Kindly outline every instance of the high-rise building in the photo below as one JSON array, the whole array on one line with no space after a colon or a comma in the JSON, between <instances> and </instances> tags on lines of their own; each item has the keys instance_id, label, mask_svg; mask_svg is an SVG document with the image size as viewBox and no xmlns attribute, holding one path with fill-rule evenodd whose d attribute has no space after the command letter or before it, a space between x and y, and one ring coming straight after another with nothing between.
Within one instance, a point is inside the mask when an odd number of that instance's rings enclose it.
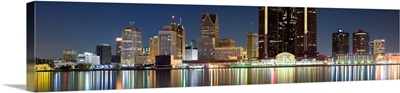
<instances>
[{"instance_id":1,"label":"high-rise building","mask_svg":"<svg viewBox=\"0 0 400 93\"><path fill-rule=\"evenodd\" d=\"M73 50L66 50L64 51L63 52L63 60L66 62L78 62L76 61L77 57L77 51Z\"/></svg>"},{"instance_id":2,"label":"high-rise building","mask_svg":"<svg viewBox=\"0 0 400 93\"><path fill-rule=\"evenodd\" d=\"M207 36L203 36L199 38L198 38L197 42L198 48L198 60L213 60L214 58L214 50L216 42L215 43L215 38Z\"/></svg>"},{"instance_id":3,"label":"high-rise building","mask_svg":"<svg viewBox=\"0 0 400 93\"><path fill-rule=\"evenodd\" d=\"M369 47L369 54L374 54L374 42L373 41L369 41L368 45Z\"/></svg>"},{"instance_id":4,"label":"high-rise building","mask_svg":"<svg viewBox=\"0 0 400 93\"><path fill-rule=\"evenodd\" d=\"M171 28L172 26L172 31L175 31L176 33L176 52L177 52L175 56L174 54L175 59L182 59L186 56L184 54L185 52L185 29L183 25L181 23L181 19L180 18L180 23L178 24L176 23L174 19L175 17L176 16L172 16L172 22L170 24Z\"/></svg>"},{"instance_id":5,"label":"high-rise building","mask_svg":"<svg viewBox=\"0 0 400 93\"><path fill-rule=\"evenodd\" d=\"M218 18L217 14L211 14L207 13L202 15L200 30L201 31L200 35L202 35L199 37L208 36L212 38L216 38L215 39L216 44L220 44L218 43L219 37L219 25ZM215 45L218 46L220 45Z\"/></svg>"},{"instance_id":6,"label":"high-rise building","mask_svg":"<svg viewBox=\"0 0 400 93\"><path fill-rule=\"evenodd\" d=\"M365 53L369 53L369 44L370 38L368 37L370 37L369 33L364 31L363 29L359 29L358 32L353 33L353 53L360 53L364 54Z\"/></svg>"},{"instance_id":7,"label":"high-rise building","mask_svg":"<svg viewBox=\"0 0 400 93\"><path fill-rule=\"evenodd\" d=\"M176 42L177 44L176 37L176 33L177 35L176 31L173 31L172 26L168 25L166 27L165 25L162 31L159 31L159 36L158 34L159 40L158 38L159 42L158 40L159 46L159 55L173 55L175 60L176 58L177 60L177 53Z\"/></svg>"},{"instance_id":8,"label":"high-rise building","mask_svg":"<svg viewBox=\"0 0 400 93\"><path fill-rule=\"evenodd\" d=\"M374 47L373 51L374 49L373 53L374 55L379 54L385 54L385 40L383 39L375 39L373 42L373 49Z\"/></svg>"},{"instance_id":9,"label":"high-rise building","mask_svg":"<svg viewBox=\"0 0 400 93\"><path fill-rule=\"evenodd\" d=\"M159 50L157 49L159 49L158 36L153 36L155 37L150 38L150 55L149 56L152 63L154 63L156 61L155 58L159 53Z\"/></svg>"},{"instance_id":10,"label":"high-rise building","mask_svg":"<svg viewBox=\"0 0 400 93\"><path fill-rule=\"evenodd\" d=\"M349 33L345 32L342 31L344 30L339 30L338 32L334 33L332 33L332 56L334 56L338 54L345 54L349 53Z\"/></svg>"},{"instance_id":11,"label":"high-rise building","mask_svg":"<svg viewBox=\"0 0 400 93\"><path fill-rule=\"evenodd\" d=\"M243 56L243 48L241 47L217 47L213 50L215 51L214 58L217 60L232 60L241 59Z\"/></svg>"},{"instance_id":12,"label":"high-rise building","mask_svg":"<svg viewBox=\"0 0 400 93\"><path fill-rule=\"evenodd\" d=\"M269 54L270 54L268 50L279 50L277 49L272 49L277 47L273 45L280 45L278 44L270 44L268 43L272 41L274 43L280 40L280 38L278 38L278 8L276 7L259 7L258 11L259 13L259 21L258 19L259 25L259 32L258 30L259 38L259 48L259 59L263 59L268 58ZM274 54L276 53L271 53ZM270 45L272 46L269 46Z\"/></svg>"},{"instance_id":13,"label":"high-rise building","mask_svg":"<svg viewBox=\"0 0 400 93\"><path fill-rule=\"evenodd\" d=\"M121 59L121 63L126 64L134 64L137 56L141 55L142 51L141 53L142 44L141 35L140 29L136 27L132 22L130 25L131 26L126 27L122 32L122 42L121 47L122 45Z\"/></svg>"},{"instance_id":14,"label":"high-rise building","mask_svg":"<svg viewBox=\"0 0 400 93\"><path fill-rule=\"evenodd\" d=\"M95 65L100 65L100 57L95 54L87 52L82 53L84 54L78 54L78 62L76 63L89 63Z\"/></svg>"},{"instance_id":15,"label":"high-rise building","mask_svg":"<svg viewBox=\"0 0 400 93\"><path fill-rule=\"evenodd\" d=\"M247 51L246 58L258 58L258 34L256 33L248 33L247 36L247 46L246 53Z\"/></svg>"},{"instance_id":16,"label":"high-rise building","mask_svg":"<svg viewBox=\"0 0 400 93\"><path fill-rule=\"evenodd\" d=\"M111 46L110 46L107 44L100 44L96 46L96 56L97 54L100 58L100 64L104 65L105 64L111 64Z\"/></svg>"},{"instance_id":17,"label":"high-rise building","mask_svg":"<svg viewBox=\"0 0 400 93\"><path fill-rule=\"evenodd\" d=\"M235 47L235 41L234 40L229 38L224 38L226 39L220 39L219 42L219 47Z\"/></svg>"},{"instance_id":18,"label":"high-rise building","mask_svg":"<svg viewBox=\"0 0 400 93\"><path fill-rule=\"evenodd\" d=\"M183 60L198 60L198 52L197 48L191 47L193 46L188 46L187 48L186 46L185 55L185 59Z\"/></svg>"},{"instance_id":19,"label":"high-rise building","mask_svg":"<svg viewBox=\"0 0 400 93\"><path fill-rule=\"evenodd\" d=\"M317 37L316 39L317 31L316 32L317 24L317 10L314 8L310 8L284 7L280 8L281 10L277 7L260 7L259 10L259 58L275 57L278 54L284 52L288 52L293 54L297 57L303 58L304 57L317 57Z\"/></svg>"},{"instance_id":20,"label":"high-rise building","mask_svg":"<svg viewBox=\"0 0 400 93\"><path fill-rule=\"evenodd\" d=\"M317 57L317 10L316 8L302 7L296 7L295 10L295 14L294 14L297 20L296 21L296 54L294 54L298 57L305 55L303 56L305 57L309 57L313 58Z\"/></svg>"}]
</instances>

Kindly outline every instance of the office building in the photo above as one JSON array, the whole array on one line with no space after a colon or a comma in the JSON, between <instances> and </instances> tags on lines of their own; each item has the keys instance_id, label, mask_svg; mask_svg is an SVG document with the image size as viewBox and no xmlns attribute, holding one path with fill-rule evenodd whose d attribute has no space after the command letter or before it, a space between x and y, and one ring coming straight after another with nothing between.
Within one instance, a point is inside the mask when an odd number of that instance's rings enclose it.
<instances>
[{"instance_id":1,"label":"office building","mask_svg":"<svg viewBox=\"0 0 400 93\"><path fill-rule=\"evenodd\" d=\"M332 56L334 56L338 54L348 54L349 52L349 33L342 31L344 30L339 30L338 32L334 33L332 33Z\"/></svg>"},{"instance_id":2,"label":"office building","mask_svg":"<svg viewBox=\"0 0 400 93\"><path fill-rule=\"evenodd\" d=\"M97 54L100 58L100 64L104 65L105 64L111 64L111 46L110 46L107 44L100 44L96 46L96 56Z\"/></svg>"},{"instance_id":3,"label":"office building","mask_svg":"<svg viewBox=\"0 0 400 93\"><path fill-rule=\"evenodd\" d=\"M114 55L121 55L122 45L122 38L121 37L117 37L116 40L115 48L115 52L116 54Z\"/></svg>"},{"instance_id":4,"label":"office building","mask_svg":"<svg viewBox=\"0 0 400 93\"><path fill-rule=\"evenodd\" d=\"M246 53L248 53L244 55L246 55L246 58L258 58L258 34L256 33L248 33L247 36L247 40L246 40L247 46Z\"/></svg>"},{"instance_id":5,"label":"office building","mask_svg":"<svg viewBox=\"0 0 400 93\"><path fill-rule=\"evenodd\" d=\"M143 47L141 51L142 51L142 55L149 55L150 53L150 47Z\"/></svg>"},{"instance_id":6,"label":"office building","mask_svg":"<svg viewBox=\"0 0 400 93\"><path fill-rule=\"evenodd\" d=\"M198 60L213 60L214 58L214 50L216 42L215 43L215 38L206 36L203 36L197 39L198 51Z\"/></svg>"},{"instance_id":7,"label":"office building","mask_svg":"<svg viewBox=\"0 0 400 93\"><path fill-rule=\"evenodd\" d=\"M373 46L374 50L373 48L374 51L373 52L374 55L379 54L384 55L385 53L385 40L383 39L375 39L373 42L374 45Z\"/></svg>"},{"instance_id":8,"label":"office building","mask_svg":"<svg viewBox=\"0 0 400 93\"><path fill-rule=\"evenodd\" d=\"M215 51L214 58L217 60L234 60L241 59L243 56L243 48L241 47L218 47L213 50Z\"/></svg>"},{"instance_id":9,"label":"office building","mask_svg":"<svg viewBox=\"0 0 400 93\"><path fill-rule=\"evenodd\" d=\"M365 53L369 53L369 44L370 38L368 37L370 37L368 32L366 32L362 29L359 29L357 32L353 33L353 53L363 54Z\"/></svg>"},{"instance_id":10,"label":"office building","mask_svg":"<svg viewBox=\"0 0 400 93\"><path fill-rule=\"evenodd\" d=\"M183 60L198 60L198 52L197 48L196 48L189 46L185 48L185 59Z\"/></svg>"},{"instance_id":11,"label":"office building","mask_svg":"<svg viewBox=\"0 0 400 93\"><path fill-rule=\"evenodd\" d=\"M121 59L121 63L126 64L134 64L137 56L141 55L142 51L141 50L142 46L141 33L139 28L137 27L132 23L131 22L130 26L126 27L122 32L122 45L121 43L122 48Z\"/></svg>"},{"instance_id":12,"label":"office building","mask_svg":"<svg viewBox=\"0 0 400 93\"><path fill-rule=\"evenodd\" d=\"M218 43L219 37L219 23L217 14L211 14L207 13L202 15L200 30L201 31L200 36L200 37L207 36L212 38L216 38L215 39L216 44L220 44ZM218 46L220 45L215 45Z\"/></svg>"},{"instance_id":13,"label":"office building","mask_svg":"<svg viewBox=\"0 0 400 93\"><path fill-rule=\"evenodd\" d=\"M173 55L174 57L174 59L178 59L176 55L177 55L176 44L177 43L176 40L176 33L177 35L176 31L173 31L172 26L168 25L166 26L164 26L162 31L159 31L159 36L158 34L159 42L158 40L159 46L159 55Z\"/></svg>"},{"instance_id":14,"label":"office building","mask_svg":"<svg viewBox=\"0 0 400 93\"><path fill-rule=\"evenodd\" d=\"M85 52L82 54L78 54L78 63L87 63L95 65L100 65L100 57L95 54L89 52Z\"/></svg>"},{"instance_id":15,"label":"office building","mask_svg":"<svg viewBox=\"0 0 400 93\"><path fill-rule=\"evenodd\" d=\"M369 54L374 54L374 42L373 41L369 41L368 45L369 47Z\"/></svg>"},{"instance_id":16,"label":"office building","mask_svg":"<svg viewBox=\"0 0 400 93\"><path fill-rule=\"evenodd\" d=\"M152 63L153 63L157 60L155 60L155 55L156 57L159 53L159 49L158 36L153 36L155 37L150 38L150 52L149 56Z\"/></svg>"}]
</instances>

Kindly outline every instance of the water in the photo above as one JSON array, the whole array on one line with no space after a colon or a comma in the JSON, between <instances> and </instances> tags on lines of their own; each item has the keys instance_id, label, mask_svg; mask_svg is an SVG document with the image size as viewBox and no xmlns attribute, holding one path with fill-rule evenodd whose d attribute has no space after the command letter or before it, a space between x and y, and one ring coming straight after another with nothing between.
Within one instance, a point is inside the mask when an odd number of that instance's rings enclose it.
<instances>
[{"instance_id":1,"label":"water","mask_svg":"<svg viewBox=\"0 0 400 93\"><path fill-rule=\"evenodd\" d=\"M262 84L296 83L311 82L331 82L354 81L377 80L391 80L400 78L400 65L372 65L368 66L329 66L307 67L264 68L238 68L204 69L192 69L170 70L133 70L111 71L81 71L59 72L38 72L34 75L37 77L37 91L65 91L88 90L98 90L121 89L153 88L164 87L182 87L205 86L237 85Z\"/></svg>"}]
</instances>

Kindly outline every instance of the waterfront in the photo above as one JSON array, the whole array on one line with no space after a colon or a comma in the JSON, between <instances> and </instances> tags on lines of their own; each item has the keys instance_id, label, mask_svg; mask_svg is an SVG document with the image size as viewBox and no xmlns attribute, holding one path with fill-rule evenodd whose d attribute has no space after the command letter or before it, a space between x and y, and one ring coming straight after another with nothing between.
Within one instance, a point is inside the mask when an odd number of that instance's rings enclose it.
<instances>
[{"instance_id":1,"label":"waterfront","mask_svg":"<svg viewBox=\"0 0 400 93\"><path fill-rule=\"evenodd\" d=\"M165 70L122 70L86 71L49 72L38 72L34 75L37 77L37 88L36 86L37 91L60 91L83 90L96 90L119 89L153 88L166 87L182 87L205 86L237 85L262 84L296 83L311 82L323 82L352 81L375 80L391 80L400 78L399 72L400 70L400 65L366 65L362 66L322 66L300 67L287 67L265 68L227 68L205 69L187 69Z\"/></svg>"}]
</instances>

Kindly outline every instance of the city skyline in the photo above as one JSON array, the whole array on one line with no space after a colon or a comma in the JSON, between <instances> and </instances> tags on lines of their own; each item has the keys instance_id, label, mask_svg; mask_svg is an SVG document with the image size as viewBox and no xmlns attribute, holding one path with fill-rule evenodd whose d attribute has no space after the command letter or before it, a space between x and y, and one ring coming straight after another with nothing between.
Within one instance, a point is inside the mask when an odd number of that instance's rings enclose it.
<instances>
[{"instance_id":1,"label":"city skyline","mask_svg":"<svg viewBox=\"0 0 400 93\"><path fill-rule=\"evenodd\" d=\"M200 35L200 22L202 13L217 13L220 26L219 34L220 38L231 38L236 41L236 46L241 46L246 49L246 33L251 32L258 33L258 18L257 13L258 7L218 6L196 6L174 5L160 5L146 4L142 5L136 4L106 4L84 3L56 3L49 4L42 2L40 4L46 4L37 7L38 12L36 16L39 21L37 23L37 56L43 58L62 58L62 50L75 50L80 54L84 52L94 52L97 44L105 43L110 45L115 50L115 37L121 37L121 32L132 20L142 33L143 46L149 46L149 39L154 36L157 36L158 31L171 22L171 16L176 16L175 21L184 25L186 30L186 36L185 43L187 44L192 40L196 40ZM377 39L386 39L386 52L398 52L398 37L399 25L398 21L399 11L379 10L365 10L343 9L335 9L317 8L318 14L317 25L318 39L317 43L318 47L317 52L330 56L331 48L331 34L335 32L339 29L351 34L355 32L359 29L363 29L370 34L370 41ZM151 11L149 8L163 8L163 10L157 11ZM57 11L60 9L75 10L65 12ZM116 52L112 51L113 56ZM138 12L134 10L143 10ZM378 33L384 30L382 34ZM81 7L74 7L74 5L79 6ZM353 49L350 45L349 49ZM150 17L148 14L152 14ZM153 16L157 17L149 18Z\"/></svg>"}]
</instances>

